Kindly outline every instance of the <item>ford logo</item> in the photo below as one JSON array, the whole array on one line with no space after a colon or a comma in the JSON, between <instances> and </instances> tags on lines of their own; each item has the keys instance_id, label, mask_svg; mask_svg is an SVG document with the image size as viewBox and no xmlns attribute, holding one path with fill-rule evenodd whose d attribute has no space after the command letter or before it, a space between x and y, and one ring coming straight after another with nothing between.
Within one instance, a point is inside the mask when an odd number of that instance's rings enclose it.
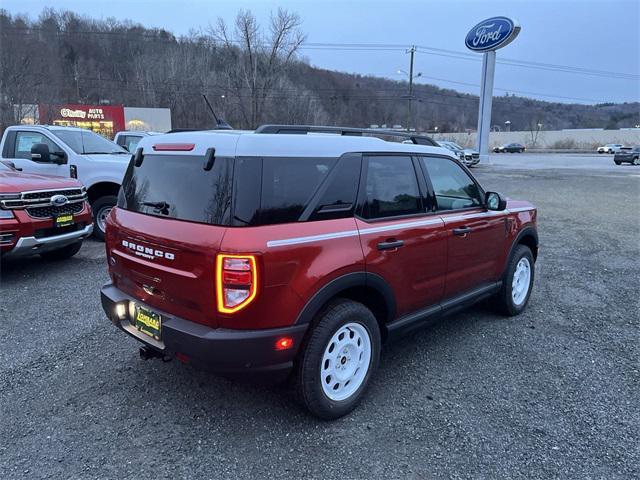
<instances>
[{"instance_id":1,"label":"ford logo","mask_svg":"<svg viewBox=\"0 0 640 480\"><path fill-rule=\"evenodd\" d=\"M50 200L52 205L58 207L66 205L68 203L68 199L66 196L62 195L53 195Z\"/></svg>"},{"instance_id":2,"label":"ford logo","mask_svg":"<svg viewBox=\"0 0 640 480\"><path fill-rule=\"evenodd\" d=\"M504 47L512 41L519 33L521 28L518 22L506 17L493 17L479 23L470 30L465 39L465 45L471 50L479 52L483 52L493 50Z\"/></svg>"}]
</instances>

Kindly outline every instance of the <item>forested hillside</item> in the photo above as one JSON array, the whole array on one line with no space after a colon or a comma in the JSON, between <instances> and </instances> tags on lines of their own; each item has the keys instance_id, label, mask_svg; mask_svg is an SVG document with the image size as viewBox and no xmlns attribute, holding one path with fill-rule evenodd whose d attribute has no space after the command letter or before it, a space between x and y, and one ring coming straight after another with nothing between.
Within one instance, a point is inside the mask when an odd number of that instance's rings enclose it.
<instances>
[{"instance_id":1,"label":"forested hillside","mask_svg":"<svg viewBox=\"0 0 640 480\"><path fill-rule=\"evenodd\" d=\"M407 83L319 69L306 62L299 49L305 40L302 22L297 15L283 11L275 12L270 25L259 25L249 12L241 12L232 24L221 22L206 30L180 38L165 30L149 29L137 24L112 20L97 21L66 12L46 11L36 20L12 16L0 9L0 127L18 121L13 105L79 103L93 104L102 103L171 108L174 127L207 127L213 124L202 98L205 93L223 117L235 127L250 128L262 123L334 124L354 126L406 124ZM595 105L553 103L512 96L494 98L493 123L499 125L510 119L513 129L526 130L541 122L546 129L575 128L619 128L640 124L640 107L638 103ZM475 96L427 85L415 85L413 123L419 130L460 131L476 128L478 100Z\"/></svg>"}]
</instances>

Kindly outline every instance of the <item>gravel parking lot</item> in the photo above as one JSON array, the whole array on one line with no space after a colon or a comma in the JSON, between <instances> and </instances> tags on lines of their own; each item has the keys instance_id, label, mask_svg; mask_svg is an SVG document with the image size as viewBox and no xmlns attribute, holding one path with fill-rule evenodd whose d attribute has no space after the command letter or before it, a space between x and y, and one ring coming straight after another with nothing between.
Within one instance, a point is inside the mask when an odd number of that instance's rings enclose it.
<instances>
[{"instance_id":1,"label":"gravel parking lot","mask_svg":"<svg viewBox=\"0 0 640 480\"><path fill-rule=\"evenodd\" d=\"M268 477L364 479L373 478L637 478L640 474L640 366L638 354L640 311L640 167L614 166L610 156L576 156L574 164L565 155L492 155L493 165L474 170L485 187L534 202L539 207L540 252L535 289L527 311L518 318L504 319L482 305L386 347L380 368L362 405L349 416L329 424L306 415L286 388L236 383L172 362L139 360L137 343L109 324L101 309L98 289L107 280L102 243L87 242L76 258L62 263L48 263L36 258L2 264L0 290L0 478L257 478Z\"/></svg>"}]
</instances>

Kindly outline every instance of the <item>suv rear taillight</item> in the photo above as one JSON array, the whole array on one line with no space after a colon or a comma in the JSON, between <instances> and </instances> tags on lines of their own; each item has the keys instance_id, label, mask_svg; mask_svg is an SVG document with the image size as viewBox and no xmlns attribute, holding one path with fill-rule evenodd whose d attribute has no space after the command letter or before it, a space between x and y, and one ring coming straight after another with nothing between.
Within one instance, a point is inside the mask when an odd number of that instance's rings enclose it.
<instances>
[{"instance_id":1,"label":"suv rear taillight","mask_svg":"<svg viewBox=\"0 0 640 480\"><path fill-rule=\"evenodd\" d=\"M254 255L231 255L221 254L217 256L216 267L216 291L218 311L222 313L233 313L238 311L245 307L252 302L256 295L258 286L256 260Z\"/></svg>"}]
</instances>

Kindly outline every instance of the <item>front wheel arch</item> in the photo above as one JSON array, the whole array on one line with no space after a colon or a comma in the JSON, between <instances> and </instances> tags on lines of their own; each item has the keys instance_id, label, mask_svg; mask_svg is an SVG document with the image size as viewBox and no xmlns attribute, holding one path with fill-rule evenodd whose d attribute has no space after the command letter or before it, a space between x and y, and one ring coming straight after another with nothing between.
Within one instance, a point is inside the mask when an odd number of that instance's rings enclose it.
<instances>
[{"instance_id":1,"label":"front wheel arch","mask_svg":"<svg viewBox=\"0 0 640 480\"><path fill-rule=\"evenodd\" d=\"M106 196L117 196L121 186L117 183L105 181L106 182L99 182L92 185L87 189L87 192L89 203L92 204L100 198Z\"/></svg>"},{"instance_id":2,"label":"front wheel arch","mask_svg":"<svg viewBox=\"0 0 640 480\"><path fill-rule=\"evenodd\" d=\"M537 230L532 226L527 226L521 230L512 243L508 253L503 271L501 277L503 278L514 251L518 245L525 245L531 250L534 262L537 262L539 240Z\"/></svg>"}]
</instances>

